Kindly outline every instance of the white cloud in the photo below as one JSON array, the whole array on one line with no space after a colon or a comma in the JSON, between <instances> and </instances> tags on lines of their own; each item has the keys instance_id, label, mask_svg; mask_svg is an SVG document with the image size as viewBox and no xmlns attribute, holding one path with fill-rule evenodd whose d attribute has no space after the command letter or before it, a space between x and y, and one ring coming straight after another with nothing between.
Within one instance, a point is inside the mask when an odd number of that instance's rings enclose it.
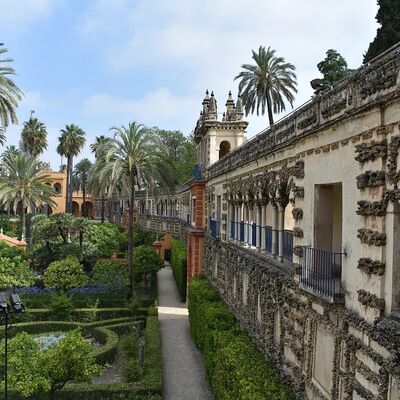
<instances>
[{"instance_id":1,"label":"white cloud","mask_svg":"<svg viewBox=\"0 0 400 400\"><path fill-rule=\"evenodd\" d=\"M105 47L105 60L114 73L132 71L133 78L139 71L149 69L159 76L165 75L165 80L174 75L174 81L161 83L170 88L166 97L179 98L190 98L196 110L189 110L188 104L184 104L190 115L199 111L205 88L214 89L220 105L224 104L229 89L235 90L238 84L232 80L240 70L240 65L251 61L251 49L257 49L259 45L269 45L297 67L298 85L299 91L295 105L299 106L311 97L312 91L308 82L319 75L316 64L324 58L327 49L336 48L347 60L351 68L361 64L363 53L375 34L376 26L374 19L377 8L374 2L338 0L302 0L282 0L278 2L270 0L251 0L245 4L229 0L175 0L171 2L156 0L120 0L111 2L103 0L95 3L83 17L80 32L84 41L99 43ZM173 113L166 101L162 110L152 106L163 100L146 97L139 102L112 100L100 96L91 100L115 110L134 110L141 116L159 121L164 112ZM265 117L251 118L250 133L264 126ZM191 122L192 128L196 122L194 118ZM176 96L176 90L184 95ZM188 121L176 121L188 125Z\"/></svg>"},{"instance_id":2,"label":"white cloud","mask_svg":"<svg viewBox=\"0 0 400 400\"><path fill-rule=\"evenodd\" d=\"M17 32L22 30L27 27L28 24L37 19L48 16L50 13L54 4L54 0L0 0L1 20L2 29L8 29Z\"/></svg>"},{"instance_id":3,"label":"white cloud","mask_svg":"<svg viewBox=\"0 0 400 400\"><path fill-rule=\"evenodd\" d=\"M146 94L142 98L134 100L118 98L108 94L95 94L88 97L83 104L83 110L86 115L93 116L107 116L111 115L128 122L135 120L150 126L154 125L155 121L163 127L170 127L172 130L174 123L177 130L181 124L181 130L191 126L190 121L187 127L183 127L188 120L193 121L196 116L196 112L198 104L197 99L173 95L168 88L160 88Z\"/></svg>"}]
</instances>

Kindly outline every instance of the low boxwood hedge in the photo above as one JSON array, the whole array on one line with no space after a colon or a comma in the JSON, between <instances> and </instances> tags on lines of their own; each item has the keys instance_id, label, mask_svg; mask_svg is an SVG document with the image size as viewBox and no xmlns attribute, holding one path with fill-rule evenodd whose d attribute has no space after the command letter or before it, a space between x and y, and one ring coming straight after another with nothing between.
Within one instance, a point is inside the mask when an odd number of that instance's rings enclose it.
<instances>
[{"instance_id":1,"label":"low boxwood hedge","mask_svg":"<svg viewBox=\"0 0 400 400\"><path fill-rule=\"evenodd\" d=\"M186 301L187 271L187 255L186 248L183 242L179 240L172 240L171 245L171 260L170 262L177 287L178 291L183 302Z\"/></svg>"},{"instance_id":2,"label":"low boxwood hedge","mask_svg":"<svg viewBox=\"0 0 400 400\"><path fill-rule=\"evenodd\" d=\"M263 354L259 351L246 332L240 329L233 314L223 302L219 300L215 292L207 281L203 279L193 279L190 284L189 291L189 316L191 331L196 345L204 351L207 377L217 400L242 400L246 399L259 400L294 400L295 396L291 389L282 383L278 375L270 365Z\"/></svg>"},{"instance_id":3,"label":"low boxwood hedge","mask_svg":"<svg viewBox=\"0 0 400 400\"><path fill-rule=\"evenodd\" d=\"M107 363L111 364L114 360L118 349L118 345L119 337L117 333L107 328L103 327L93 328L93 337L103 345L95 349L92 353L93 356L99 364L103 365Z\"/></svg>"},{"instance_id":4,"label":"low boxwood hedge","mask_svg":"<svg viewBox=\"0 0 400 400\"><path fill-rule=\"evenodd\" d=\"M149 315L146 320L145 343L144 350L143 373L143 382L147 387L151 387L154 392L162 394L162 371L161 348L160 329L158 317L157 315Z\"/></svg>"}]
</instances>

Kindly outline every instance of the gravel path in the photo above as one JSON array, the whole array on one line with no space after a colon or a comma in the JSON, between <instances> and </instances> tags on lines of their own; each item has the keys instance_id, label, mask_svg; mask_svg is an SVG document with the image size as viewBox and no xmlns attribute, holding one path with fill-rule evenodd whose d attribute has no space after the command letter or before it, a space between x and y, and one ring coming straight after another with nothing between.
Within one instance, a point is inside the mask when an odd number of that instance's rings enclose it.
<instances>
[{"instance_id":1,"label":"gravel path","mask_svg":"<svg viewBox=\"0 0 400 400\"><path fill-rule=\"evenodd\" d=\"M171 267L167 264L165 268L158 272L158 306L161 335L163 372L163 400L212 400L213 396L206 381L205 376L204 361L202 353L198 350L192 341L190 334L188 316L188 312L185 304L181 302L178 294L172 272Z\"/></svg>"}]
</instances>

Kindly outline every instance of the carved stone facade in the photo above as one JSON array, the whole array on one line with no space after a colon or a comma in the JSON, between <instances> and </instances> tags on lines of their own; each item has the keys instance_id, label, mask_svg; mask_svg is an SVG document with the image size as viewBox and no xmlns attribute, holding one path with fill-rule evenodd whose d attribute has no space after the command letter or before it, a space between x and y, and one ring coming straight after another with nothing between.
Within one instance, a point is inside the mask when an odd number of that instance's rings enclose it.
<instances>
[{"instance_id":1,"label":"carved stone facade","mask_svg":"<svg viewBox=\"0 0 400 400\"><path fill-rule=\"evenodd\" d=\"M203 164L202 182L164 199L177 205L177 218L139 215L139 223L149 229L167 229L188 241L190 277L204 273L235 314L242 327L247 330L259 348L274 365L284 379L293 386L300 399L359 400L400 400L400 394L400 113L400 48L396 48L370 65L359 69L332 89L322 93L284 119L243 144L238 141L218 160L215 143L229 130L240 138L247 125L233 108L233 101L229 96L225 118L218 122L214 95L203 100L203 113L195 129L196 142L202 146L198 162ZM186 203L188 220L182 210ZM240 98L236 110L241 108Z\"/></svg>"}]
</instances>

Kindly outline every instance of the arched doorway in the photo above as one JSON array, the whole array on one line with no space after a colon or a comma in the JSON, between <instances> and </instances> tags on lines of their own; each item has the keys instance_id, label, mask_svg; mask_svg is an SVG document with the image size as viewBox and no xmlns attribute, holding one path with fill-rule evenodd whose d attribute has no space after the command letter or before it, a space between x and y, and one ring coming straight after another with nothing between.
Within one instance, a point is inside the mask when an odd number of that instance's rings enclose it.
<instances>
[{"instance_id":1,"label":"arched doorway","mask_svg":"<svg viewBox=\"0 0 400 400\"><path fill-rule=\"evenodd\" d=\"M219 158L221 158L228 154L230 152L231 146L229 141L223 141L220 143L219 154Z\"/></svg>"},{"instance_id":2,"label":"arched doorway","mask_svg":"<svg viewBox=\"0 0 400 400\"><path fill-rule=\"evenodd\" d=\"M74 217L79 217L80 215L79 204L77 202L73 201L72 204L72 215L76 216Z\"/></svg>"},{"instance_id":3,"label":"arched doorway","mask_svg":"<svg viewBox=\"0 0 400 400\"><path fill-rule=\"evenodd\" d=\"M82 216L86 216L88 218L93 218L93 203L91 202L86 201L82 206Z\"/></svg>"}]
</instances>

